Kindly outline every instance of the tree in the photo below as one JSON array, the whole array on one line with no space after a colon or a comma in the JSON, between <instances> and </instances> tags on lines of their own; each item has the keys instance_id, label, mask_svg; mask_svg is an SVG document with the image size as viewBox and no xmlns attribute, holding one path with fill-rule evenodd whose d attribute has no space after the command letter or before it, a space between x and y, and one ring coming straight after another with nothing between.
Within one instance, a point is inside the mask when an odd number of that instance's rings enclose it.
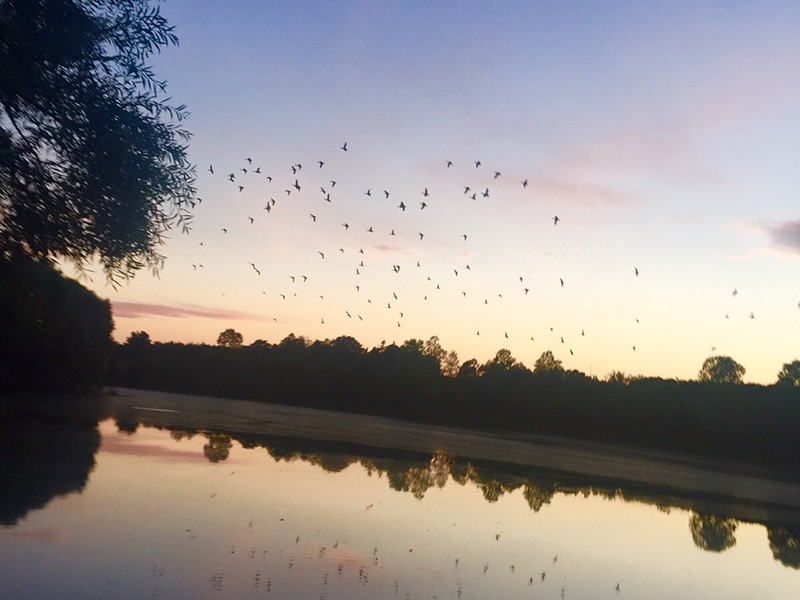
<instances>
[{"instance_id":1,"label":"tree","mask_svg":"<svg viewBox=\"0 0 800 600\"><path fill-rule=\"evenodd\" d=\"M217 341L217 344L224 347L235 348L241 347L243 342L243 335L230 327L219 334Z\"/></svg>"},{"instance_id":2,"label":"tree","mask_svg":"<svg viewBox=\"0 0 800 600\"><path fill-rule=\"evenodd\" d=\"M0 397L4 391L66 391L96 387L102 384L110 363L113 347L111 336L113 326L110 304L72 279L65 277L52 267L24 257L7 260L0 257Z\"/></svg>"},{"instance_id":3,"label":"tree","mask_svg":"<svg viewBox=\"0 0 800 600\"><path fill-rule=\"evenodd\" d=\"M795 360L790 363L785 363L778 374L777 383L780 385L785 385L795 387L800 387L800 360Z\"/></svg>"},{"instance_id":4,"label":"tree","mask_svg":"<svg viewBox=\"0 0 800 600\"><path fill-rule=\"evenodd\" d=\"M466 361L461 365L458 371L458 378L470 378L477 377L479 373L479 365L476 359L473 358Z\"/></svg>"},{"instance_id":5,"label":"tree","mask_svg":"<svg viewBox=\"0 0 800 600\"><path fill-rule=\"evenodd\" d=\"M456 377L459 373L460 364L458 355L456 351L448 352L441 365L441 371L444 376L449 377Z\"/></svg>"},{"instance_id":6,"label":"tree","mask_svg":"<svg viewBox=\"0 0 800 600\"><path fill-rule=\"evenodd\" d=\"M551 350L545 350L536 361L534 365L534 373L546 373L563 372L564 370L561 360L555 358Z\"/></svg>"},{"instance_id":7,"label":"tree","mask_svg":"<svg viewBox=\"0 0 800 600\"><path fill-rule=\"evenodd\" d=\"M731 384L741 384L745 369L743 366L730 357L726 356L712 356L705 360L698 375L698 380L702 382L709 382Z\"/></svg>"},{"instance_id":8,"label":"tree","mask_svg":"<svg viewBox=\"0 0 800 600\"><path fill-rule=\"evenodd\" d=\"M165 233L177 225L187 230L195 197L195 170L187 158L185 143L191 135L178 124L188 115L184 106L171 106L164 97L165 83L157 79L147 61L151 54L178 42L171 26L147 0L0 0L0 254L7 256L20 254L47 261L60 257L80 267L97 256L111 282L130 277L143 266L158 271L164 259L157 249Z\"/></svg>"},{"instance_id":9,"label":"tree","mask_svg":"<svg viewBox=\"0 0 800 600\"><path fill-rule=\"evenodd\" d=\"M630 385L632 377L621 371L617 371L613 371L607 376L606 381L613 384L622 385Z\"/></svg>"}]
</instances>

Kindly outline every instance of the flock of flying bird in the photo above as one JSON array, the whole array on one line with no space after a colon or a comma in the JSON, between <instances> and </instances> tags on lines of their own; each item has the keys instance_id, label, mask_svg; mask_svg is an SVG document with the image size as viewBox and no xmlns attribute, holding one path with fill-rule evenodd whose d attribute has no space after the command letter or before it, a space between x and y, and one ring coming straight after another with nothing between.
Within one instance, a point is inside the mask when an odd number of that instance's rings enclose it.
<instances>
[{"instance_id":1,"label":"flock of flying bird","mask_svg":"<svg viewBox=\"0 0 800 600\"><path fill-rule=\"evenodd\" d=\"M402 327L407 311L403 301L410 294L419 294L419 285L408 291L400 284L386 288L387 282L383 276L371 280L366 276L386 266L381 250L395 249L393 256L409 256L415 252L407 250L412 241L425 243L432 239L423 228L426 222L423 218L403 221L385 231L375 224L362 223L365 211L342 218L334 228L332 220L343 214L330 209L342 200L340 178L327 172L333 160L319 160L305 165L300 162L290 163L268 175L252 157L247 157L233 170L208 165L209 176L224 179L232 193L231 201L236 202L239 193L251 200L253 188L259 203L258 212L251 212L243 223L233 221L218 224L223 235L246 235L245 228L265 219L268 227L281 227L278 214L285 210L295 213L302 209L310 226L321 227L316 246L305 260L312 260L312 254L317 261L348 260L352 281L339 277L332 293L342 298L341 292L348 287L355 292L349 305L322 312L318 317L321 325L337 315L363 322L378 307L384 307L396 327ZM396 275L414 270L415 281L422 285L422 301L446 289L455 297L467 298L469 286L454 286L453 282L464 281L464 276L474 271L468 262L450 266L449 282L441 270L427 269L427 258L393 259L390 272ZM415 211L421 216L428 215L441 197L431 186L419 186L417 200L412 200L406 191L398 198L388 189L362 186L359 206L380 206L381 211L394 210L401 219ZM468 166L473 181L458 182L458 197L475 203L494 199L495 185L501 190L502 171L484 168L479 159ZM267 273L268 287L275 291L263 291L262 295L285 301L309 292L310 288L297 288L310 280L308 274L294 274L276 279ZM567 332L548 327L552 342L564 344L570 355L574 355L575 345L566 341L564 335L586 337L586 329L579 327ZM462 260L469 256L470 232L461 232L458 237L459 249L454 260ZM534 284L518 275L514 288L505 293L531 294ZM503 292L484 294L476 301L485 306L503 300ZM250 259L247 266L255 278L261 277L266 267ZM499 340L506 340L519 334L515 331L483 332ZM455 171L453 160L442 161L443 176ZM337 165L350 151L346 142L338 148ZM351 185L342 193L349 200L341 205L352 207L353 194ZM557 214L549 217L550 228L558 228L562 220ZM557 289L568 285L562 275L550 284ZM640 278L638 266L630 266L631 278ZM324 302L327 290L317 289L313 292ZM203 263L198 259L191 265L194 270L204 269ZM528 178L517 182L521 189L529 188ZM434 243L430 250L439 251L443 245ZM385 327L388 323L383 319L377 326ZM635 352L638 347L633 343L628 347ZM537 289L548 284L537 281ZM418 226L409 232L410 222ZM469 294L472 299L476 293L473 287ZM736 297L739 292L734 289L731 296ZM525 334L526 339L534 340L533 336ZM756 319L751 311L748 318ZM480 328L473 335L481 335Z\"/></svg>"}]
</instances>

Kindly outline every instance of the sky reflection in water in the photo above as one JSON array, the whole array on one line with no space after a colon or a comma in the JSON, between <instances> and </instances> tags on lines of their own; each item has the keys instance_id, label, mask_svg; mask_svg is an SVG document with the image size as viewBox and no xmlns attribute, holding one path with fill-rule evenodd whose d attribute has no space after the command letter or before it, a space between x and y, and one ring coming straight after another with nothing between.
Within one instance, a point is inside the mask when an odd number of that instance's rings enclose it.
<instances>
[{"instance_id":1,"label":"sky reflection in water","mask_svg":"<svg viewBox=\"0 0 800 600\"><path fill-rule=\"evenodd\" d=\"M464 464L449 474L447 456L412 467L398 460L416 494L392 489L403 485L396 474L364 457L354 465L333 456L306 454L312 461L323 462L328 471L307 460L276 460L263 448L247 449L223 436L193 435L140 426L134 433L120 431L112 419L100 423L101 444L87 482L81 493L66 493L0 530L0 579L11 597L40 598L532 598L800 598L800 571L774 560L763 524L735 523L735 544L720 553L703 550L694 543L690 526L692 511L590 495L556 493L538 512L531 509L523 487L496 496L490 488L464 478Z\"/></svg>"}]
</instances>

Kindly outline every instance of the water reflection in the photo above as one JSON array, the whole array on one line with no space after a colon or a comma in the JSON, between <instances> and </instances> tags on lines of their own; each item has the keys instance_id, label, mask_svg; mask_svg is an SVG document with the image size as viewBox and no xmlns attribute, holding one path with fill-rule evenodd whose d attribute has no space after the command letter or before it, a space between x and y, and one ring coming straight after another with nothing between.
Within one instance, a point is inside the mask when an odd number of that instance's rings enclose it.
<instances>
[{"instance_id":1,"label":"water reflection","mask_svg":"<svg viewBox=\"0 0 800 600\"><path fill-rule=\"evenodd\" d=\"M250 431L246 426L202 428L176 424L175 413L136 409L113 400L73 406L66 415L50 408L4 409L0 423L0 518L5 530L20 536L45 536L58 529L51 523L32 530L17 529L31 512L46 506L53 499L84 491L102 450L100 430L112 421L122 445L129 438L140 456L173 457L177 466L185 465L187 455L209 466L229 465L201 486L182 496L166 496L159 510L163 529L181 537L171 550L191 561L197 550L184 544L207 537L223 501L226 511L246 510L253 512L225 552L234 563L214 566L205 577L206 588L215 594L230 591L234 568L240 582L244 563L254 565L247 576L254 590L272 593L286 584L285 575L302 573L325 591L351 575L350 583L365 588L379 580L389 587L403 585L395 566L424 551L419 544L404 536L402 519L381 515L383 526L395 533L379 534L369 552L354 546L350 530L364 526L357 520L321 541L318 524L302 528L302 520L311 520L313 512L292 514L291 500L271 500L278 508L267 526L257 500L264 491L258 492L237 480L245 451L268 456L290 488L298 466L350 480L358 476L374 480L423 507L440 502L443 493L454 488L476 491L483 503L504 511L521 498L529 514L557 520L565 499L611 501L665 514L685 510L688 520L685 539L708 555L734 553L740 533L747 532L752 545L752 525L761 526L773 560L793 571L800 569L800 506L744 502L740 499L687 493L579 473L460 457L444 451L427 452L367 446L357 443L276 435ZM555 545L535 569L523 567L523 554L509 552L502 567L506 577L517 577L526 585L553 585L551 597L557 597L567 585L563 575L556 576L556 555L567 556L570 551ZM479 585L463 574L476 548L448 549L450 575L442 575L442 566L433 567L433 580L444 578L458 583L449 596L481 597L465 585ZM518 531L498 521L470 521L467 527L486 533L484 545L491 555ZM455 524L440 516L434 533L428 544L441 544ZM497 567L489 559L480 559L471 577L491 577ZM359 510L368 516L379 512L378 501L366 495ZM164 579L165 560L152 557L152 580ZM120 485L132 485L150 473L119 473ZM207 499L206 516L188 500L201 495ZM144 440L160 435L158 446L146 451ZM311 597L308 590L293 590L297 597ZM174 480L184 468L175 466L170 473ZM283 564L283 577L275 572L275 564ZM618 591L608 584L606 597ZM596 546L588 557L604 551ZM268 542L256 543L256 536L265 537ZM431 592L410 597L435 597Z\"/></svg>"},{"instance_id":2,"label":"water reflection","mask_svg":"<svg viewBox=\"0 0 800 600\"><path fill-rule=\"evenodd\" d=\"M30 511L44 506L55 497L82 491L95 464L94 457L100 445L100 435L97 428L98 420L102 415L90 405L77 408L74 413L65 414L60 410L47 410L47 405L35 411L33 407L15 407L7 405L0 414L0 520L2 526L13 526Z\"/></svg>"}]
</instances>

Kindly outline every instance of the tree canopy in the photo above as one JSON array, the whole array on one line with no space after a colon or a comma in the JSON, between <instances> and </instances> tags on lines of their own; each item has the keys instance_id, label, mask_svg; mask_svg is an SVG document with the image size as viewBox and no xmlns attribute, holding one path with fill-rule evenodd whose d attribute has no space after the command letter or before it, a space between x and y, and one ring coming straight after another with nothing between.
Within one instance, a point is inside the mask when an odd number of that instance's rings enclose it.
<instances>
[{"instance_id":1,"label":"tree canopy","mask_svg":"<svg viewBox=\"0 0 800 600\"><path fill-rule=\"evenodd\" d=\"M195 169L188 161L185 144L191 135L179 124L188 115L184 106L172 106L164 96L165 82L158 80L147 62L149 55L178 42L171 26L147 0L0 0L0 253L7 256L19 253L40 259L65 259L79 266L97 257L111 281L129 277L144 266L158 271L164 260L158 249L165 232L176 226L188 227L191 207L195 201Z\"/></svg>"},{"instance_id":2,"label":"tree canopy","mask_svg":"<svg viewBox=\"0 0 800 600\"><path fill-rule=\"evenodd\" d=\"M781 385L785 385L795 387L800 387L800 360L795 360L790 363L785 363L778 374L777 383Z\"/></svg>"},{"instance_id":3,"label":"tree canopy","mask_svg":"<svg viewBox=\"0 0 800 600\"><path fill-rule=\"evenodd\" d=\"M556 359L551 350L545 350L536 361L534 365L534 372L539 373L558 373L564 371L562 360Z\"/></svg>"},{"instance_id":4,"label":"tree canopy","mask_svg":"<svg viewBox=\"0 0 800 600\"><path fill-rule=\"evenodd\" d=\"M698 375L698 380L702 382L708 382L732 384L738 384L742 383L742 378L745 373L745 368L729 356L712 356L705 360Z\"/></svg>"},{"instance_id":5,"label":"tree canopy","mask_svg":"<svg viewBox=\"0 0 800 600\"><path fill-rule=\"evenodd\" d=\"M241 347L243 342L243 338L242 334L231 328L228 328L220 333L217 340L217 344L221 346L235 348Z\"/></svg>"}]
</instances>

